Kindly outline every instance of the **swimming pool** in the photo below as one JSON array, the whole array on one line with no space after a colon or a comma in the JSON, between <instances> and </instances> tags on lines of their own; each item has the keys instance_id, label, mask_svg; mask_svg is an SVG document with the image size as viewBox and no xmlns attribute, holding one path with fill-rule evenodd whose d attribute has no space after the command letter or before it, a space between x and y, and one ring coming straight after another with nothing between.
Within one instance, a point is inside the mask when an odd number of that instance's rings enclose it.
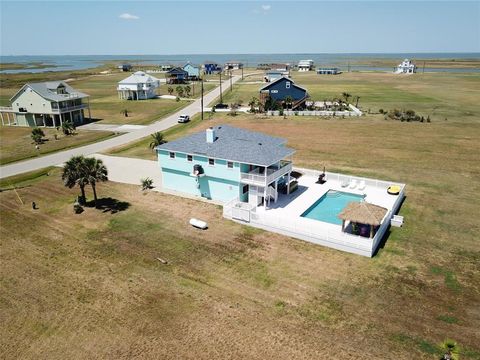
<instances>
[{"instance_id":1,"label":"swimming pool","mask_svg":"<svg viewBox=\"0 0 480 360\"><path fill-rule=\"evenodd\" d=\"M330 190L325 194L306 210L300 217L304 217L329 223L341 225L342 224L342 220L338 218L338 214L344 209L349 202L359 202L363 200L365 196L333 190Z\"/></svg>"}]
</instances>

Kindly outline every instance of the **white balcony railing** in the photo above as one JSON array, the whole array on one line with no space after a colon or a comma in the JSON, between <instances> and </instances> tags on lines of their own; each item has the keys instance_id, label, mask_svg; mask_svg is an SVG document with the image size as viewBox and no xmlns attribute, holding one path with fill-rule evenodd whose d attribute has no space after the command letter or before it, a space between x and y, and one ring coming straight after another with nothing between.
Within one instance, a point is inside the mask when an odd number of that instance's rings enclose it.
<instances>
[{"instance_id":1,"label":"white balcony railing","mask_svg":"<svg viewBox=\"0 0 480 360\"><path fill-rule=\"evenodd\" d=\"M241 182L251 184L262 186L266 186L274 181L278 178L286 174L292 170L292 163L285 161L281 163L281 167L277 169L273 168L267 168L267 171L261 174L258 168L247 173L241 173Z\"/></svg>"},{"instance_id":2,"label":"white balcony railing","mask_svg":"<svg viewBox=\"0 0 480 360\"><path fill-rule=\"evenodd\" d=\"M86 108L87 106L86 104L82 104L80 105L73 106L67 107L58 108L56 109L52 108L52 112L56 113L60 113L73 111Z\"/></svg>"}]
</instances>

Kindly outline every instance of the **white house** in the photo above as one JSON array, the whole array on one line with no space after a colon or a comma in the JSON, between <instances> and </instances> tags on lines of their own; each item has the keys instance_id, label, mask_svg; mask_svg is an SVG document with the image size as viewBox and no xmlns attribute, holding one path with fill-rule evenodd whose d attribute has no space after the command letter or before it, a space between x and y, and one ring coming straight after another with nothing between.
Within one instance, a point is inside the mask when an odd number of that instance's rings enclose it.
<instances>
[{"instance_id":1,"label":"white house","mask_svg":"<svg viewBox=\"0 0 480 360\"><path fill-rule=\"evenodd\" d=\"M120 99L136 100L147 99L153 98L157 96L156 90L160 85L160 80L146 73L141 71L137 71L125 79L119 82L117 88L118 94Z\"/></svg>"},{"instance_id":2,"label":"white house","mask_svg":"<svg viewBox=\"0 0 480 360\"><path fill-rule=\"evenodd\" d=\"M313 70L314 61L312 60L300 60L298 64L298 71L309 71Z\"/></svg>"},{"instance_id":3,"label":"white house","mask_svg":"<svg viewBox=\"0 0 480 360\"><path fill-rule=\"evenodd\" d=\"M417 67L411 60L407 59L405 59L402 63L398 65L396 70L395 73L416 73Z\"/></svg>"}]
</instances>

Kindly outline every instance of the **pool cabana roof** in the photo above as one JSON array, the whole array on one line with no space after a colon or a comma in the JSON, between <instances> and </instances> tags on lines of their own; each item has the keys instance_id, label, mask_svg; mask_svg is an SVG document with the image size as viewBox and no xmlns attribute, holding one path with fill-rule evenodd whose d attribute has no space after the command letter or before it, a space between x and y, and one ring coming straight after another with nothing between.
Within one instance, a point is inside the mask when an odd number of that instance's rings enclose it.
<instances>
[{"instance_id":1,"label":"pool cabana roof","mask_svg":"<svg viewBox=\"0 0 480 360\"><path fill-rule=\"evenodd\" d=\"M351 202L347 204L347 205L338 216L343 222L342 225L342 231L344 231L345 221L363 224L370 225L372 230L374 226L379 226L381 223L387 212L386 208L363 201L361 202ZM371 232L371 237L373 234L373 230Z\"/></svg>"}]
</instances>

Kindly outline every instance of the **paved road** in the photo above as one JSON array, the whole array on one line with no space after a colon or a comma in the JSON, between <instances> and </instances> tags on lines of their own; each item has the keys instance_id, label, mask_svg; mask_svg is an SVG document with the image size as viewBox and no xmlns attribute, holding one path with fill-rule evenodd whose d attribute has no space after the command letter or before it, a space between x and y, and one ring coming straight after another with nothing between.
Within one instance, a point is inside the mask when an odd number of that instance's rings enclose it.
<instances>
[{"instance_id":1,"label":"paved road","mask_svg":"<svg viewBox=\"0 0 480 360\"><path fill-rule=\"evenodd\" d=\"M99 142L84 146L59 152L49 155L7 165L0 167L0 178L3 178L27 172L36 170L50 166L54 166L66 162L71 156L78 155L88 155L104 151L111 148L123 145L130 142L140 139L158 131L163 131L177 124L177 119L180 114L186 114L192 116L200 112L201 108L201 100L198 99L179 111L144 128L132 132ZM204 107L220 95L220 89L219 86L204 96ZM223 82L222 90L225 92L229 90L230 79ZM232 83L237 82L242 76L233 76Z\"/></svg>"}]
</instances>

